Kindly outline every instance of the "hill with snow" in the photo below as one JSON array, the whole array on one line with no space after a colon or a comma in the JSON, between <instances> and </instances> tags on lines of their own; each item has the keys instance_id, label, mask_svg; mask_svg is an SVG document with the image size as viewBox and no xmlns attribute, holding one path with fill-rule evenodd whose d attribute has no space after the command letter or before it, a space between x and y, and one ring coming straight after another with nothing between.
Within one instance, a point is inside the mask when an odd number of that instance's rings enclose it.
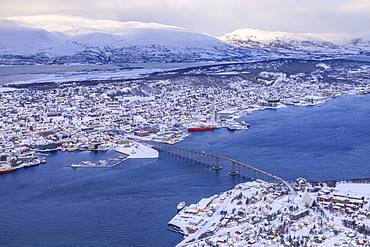
<instances>
[{"instance_id":1,"label":"hill with snow","mask_svg":"<svg viewBox=\"0 0 370 247\"><path fill-rule=\"evenodd\" d=\"M217 38L204 34L189 31L183 28L154 23L126 22L107 20L98 20L72 16L58 15L39 15L35 16L20 16L0 20L0 64L7 65L41 64L100 63L134 63L153 62L157 63L180 62L240 61L263 60L278 58L302 58L315 59L341 57L348 55L370 55L370 33L366 34L347 35L339 34L297 34L281 32L268 32L249 29L241 29Z\"/></svg>"},{"instance_id":2,"label":"hill with snow","mask_svg":"<svg viewBox=\"0 0 370 247\"><path fill-rule=\"evenodd\" d=\"M309 56L312 58L319 58L327 56L361 55L370 55L370 33L352 34L338 34L298 33L276 32L261 31L252 29L239 29L221 37L220 39L232 45L239 47L260 48L276 54L291 56Z\"/></svg>"},{"instance_id":3,"label":"hill with snow","mask_svg":"<svg viewBox=\"0 0 370 247\"><path fill-rule=\"evenodd\" d=\"M108 20L97 20L71 16L57 15L42 15L40 16L30 16L16 17L0 20L0 55L9 61L9 56L14 59L11 55L17 55L23 62L32 61L55 63L90 63L150 62L186 62L224 60L228 58L237 58L250 55L251 49L243 49L242 53L226 43L218 39L205 34L201 34L189 31L182 28L153 23L129 22L123 22Z\"/></svg>"}]
</instances>

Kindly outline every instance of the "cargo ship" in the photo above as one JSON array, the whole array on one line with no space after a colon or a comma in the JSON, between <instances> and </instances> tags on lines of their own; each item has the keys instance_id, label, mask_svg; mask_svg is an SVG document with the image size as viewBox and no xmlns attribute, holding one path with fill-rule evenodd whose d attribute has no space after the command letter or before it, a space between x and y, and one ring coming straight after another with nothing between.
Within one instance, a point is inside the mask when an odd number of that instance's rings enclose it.
<instances>
[{"instance_id":1,"label":"cargo ship","mask_svg":"<svg viewBox=\"0 0 370 247\"><path fill-rule=\"evenodd\" d=\"M188 131L200 131L209 130L213 130L216 128L213 126L191 126L193 127L188 127Z\"/></svg>"}]
</instances>

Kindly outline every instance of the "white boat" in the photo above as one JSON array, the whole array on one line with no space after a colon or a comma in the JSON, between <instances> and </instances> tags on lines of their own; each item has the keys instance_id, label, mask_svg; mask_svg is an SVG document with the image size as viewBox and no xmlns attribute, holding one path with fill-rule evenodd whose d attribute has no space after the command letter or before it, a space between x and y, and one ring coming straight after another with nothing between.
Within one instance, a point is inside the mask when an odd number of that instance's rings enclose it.
<instances>
[{"instance_id":1,"label":"white boat","mask_svg":"<svg viewBox=\"0 0 370 247\"><path fill-rule=\"evenodd\" d=\"M23 164L23 167L26 168L39 165L41 163L40 160L35 160L33 161L27 162Z\"/></svg>"},{"instance_id":2,"label":"white boat","mask_svg":"<svg viewBox=\"0 0 370 247\"><path fill-rule=\"evenodd\" d=\"M83 164L87 166L94 167L92 166L96 166L96 164L90 161L82 161Z\"/></svg>"},{"instance_id":3,"label":"white boat","mask_svg":"<svg viewBox=\"0 0 370 247\"><path fill-rule=\"evenodd\" d=\"M99 160L98 163L102 166L107 166L108 164L109 163L105 160Z\"/></svg>"},{"instance_id":4,"label":"white boat","mask_svg":"<svg viewBox=\"0 0 370 247\"><path fill-rule=\"evenodd\" d=\"M244 120L240 123L244 126L250 127L250 124L245 122Z\"/></svg>"},{"instance_id":5,"label":"white boat","mask_svg":"<svg viewBox=\"0 0 370 247\"><path fill-rule=\"evenodd\" d=\"M177 204L177 209L178 211L182 210L185 206L185 202L184 201L180 201L178 205Z\"/></svg>"},{"instance_id":6,"label":"white boat","mask_svg":"<svg viewBox=\"0 0 370 247\"><path fill-rule=\"evenodd\" d=\"M236 130L247 129L249 128L246 126L243 127L243 126L237 123L232 123L234 124L229 124L227 127L227 129L232 131Z\"/></svg>"}]
</instances>

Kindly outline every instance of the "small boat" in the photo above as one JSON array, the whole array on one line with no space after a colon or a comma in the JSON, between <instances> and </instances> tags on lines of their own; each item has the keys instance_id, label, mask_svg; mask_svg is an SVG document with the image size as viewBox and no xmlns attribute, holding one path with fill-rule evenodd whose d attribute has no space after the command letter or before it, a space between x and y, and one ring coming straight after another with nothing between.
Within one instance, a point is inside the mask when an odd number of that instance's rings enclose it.
<instances>
[{"instance_id":1,"label":"small boat","mask_svg":"<svg viewBox=\"0 0 370 247\"><path fill-rule=\"evenodd\" d=\"M234 124L229 124L227 127L227 129L232 131L237 130L246 129L249 127L245 126L243 128L243 126L237 123L232 123Z\"/></svg>"},{"instance_id":2,"label":"small boat","mask_svg":"<svg viewBox=\"0 0 370 247\"><path fill-rule=\"evenodd\" d=\"M72 165L67 165L65 164L64 166L73 168L82 167L82 165L74 163L70 164Z\"/></svg>"},{"instance_id":3,"label":"small boat","mask_svg":"<svg viewBox=\"0 0 370 247\"><path fill-rule=\"evenodd\" d=\"M99 160L98 163L102 166L107 166L108 164L109 163L105 160Z\"/></svg>"},{"instance_id":4,"label":"small boat","mask_svg":"<svg viewBox=\"0 0 370 247\"><path fill-rule=\"evenodd\" d=\"M250 127L250 124L245 122L244 120L240 123L244 126Z\"/></svg>"},{"instance_id":5,"label":"small boat","mask_svg":"<svg viewBox=\"0 0 370 247\"><path fill-rule=\"evenodd\" d=\"M35 160L35 161L28 162L23 165L24 168L26 168L39 165L41 162L39 160Z\"/></svg>"},{"instance_id":6,"label":"small boat","mask_svg":"<svg viewBox=\"0 0 370 247\"><path fill-rule=\"evenodd\" d=\"M185 206L185 202L184 201L180 201L178 205L177 204L177 209L178 211L182 210Z\"/></svg>"},{"instance_id":7,"label":"small boat","mask_svg":"<svg viewBox=\"0 0 370 247\"><path fill-rule=\"evenodd\" d=\"M74 163L73 163L69 166L73 168L81 167L81 165Z\"/></svg>"},{"instance_id":8,"label":"small boat","mask_svg":"<svg viewBox=\"0 0 370 247\"><path fill-rule=\"evenodd\" d=\"M236 129L236 127L232 125L227 126L227 129L233 131L237 130Z\"/></svg>"},{"instance_id":9,"label":"small boat","mask_svg":"<svg viewBox=\"0 0 370 247\"><path fill-rule=\"evenodd\" d=\"M80 162L82 163L86 166L96 166L96 164L90 161L84 161Z\"/></svg>"},{"instance_id":10,"label":"small boat","mask_svg":"<svg viewBox=\"0 0 370 247\"><path fill-rule=\"evenodd\" d=\"M0 174L10 172L17 170L17 168L15 167L0 167Z\"/></svg>"}]
</instances>

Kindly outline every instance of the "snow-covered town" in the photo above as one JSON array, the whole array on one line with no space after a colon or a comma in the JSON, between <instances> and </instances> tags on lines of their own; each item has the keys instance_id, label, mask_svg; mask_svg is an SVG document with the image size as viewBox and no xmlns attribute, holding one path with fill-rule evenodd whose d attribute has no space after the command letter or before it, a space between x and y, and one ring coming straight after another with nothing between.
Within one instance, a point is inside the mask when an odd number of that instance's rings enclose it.
<instances>
[{"instance_id":1,"label":"snow-covered town","mask_svg":"<svg viewBox=\"0 0 370 247\"><path fill-rule=\"evenodd\" d=\"M263 64L235 65L191 68L184 72L164 72L153 79L135 79L118 82L82 84L77 82L58 83L56 87L44 88L37 84L31 84L27 87L2 91L0 99L1 173L46 162L35 155L53 152L89 150L97 153L112 149L129 157L112 158L113 165L106 161L96 164L86 160L81 164L66 164L71 167L113 167L129 158L158 158L158 151L134 141L155 141L170 144L180 142L195 129L227 128L231 131L247 131L249 124L237 119L242 116L267 108L273 109L290 105L320 106L327 100L340 95L368 93L370 89L369 80L370 67L365 64L355 67L337 67L319 62L312 73L277 71L278 67L285 62L278 62ZM238 184L231 190L203 199L195 204L185 206L169 223L171 230L183 234L185 239L178 246L275 246L340 246L369 245L369 186L365 184L359 186L339 183L333 184L322 183L311 184L300 178L295 185L298 194L291 195L283 185L259 180Z\"/></svg>"},{"instance_id":2,"label":"snow-covered town","mask_svg":"<svg viewBox=\"0 0 370 247\"><path fill-rule=\"evenodd\" d=\"M370 139L370 0L312 1L235 0L231 1L159 0L111 0L71 1L73 0L2 1L0 12L0 169L1 233L0 246L128 246L227 247L338 247L370 246L370 178L369 161Z\"/></svg>"},{"instance_id":3,"label":"snow-covered town","mask_svg":"<svg viewBox=\"0 0 370 247\"><path fill-rule=\"evenodd\" d=\"M194 129L228 128L232 130L247 130L250 124L236 120L241 116L250 114L255 110L284 107L288 105L303 105L320 106L327 100L339 95L368 93L370 67L365 63L345 63L333 62L310 64L304 62L290 61L290 66L302 66L288 72L282 68L288 63L282 60L262 63L208 66L184 70L165 71L155 75L149 75L144 79L123 80L112 83L85 83L71 82L54 84L50 87L37 84L12 83L11 86L21 85L21 89L3 90L0 99L1 149L4 166L18 166L23 157L35 152L90 150L101 151L127 144L129 139L155 141L172 144L182 141ZM311 66L311 73L299 72L306 69Z\"/></svg>"},{"instance_id":4,"label":"snow-covered town","mask_svg":"<svg viewBox=\"0 0 370 247\"><path fill-rule=\"evenodd\" d=\"M302 177L293 183L297 190L297 195L290 195L280 184L270 183L260 180L238 184L231 190L217 194L209 198L203 198L198 203L184 206L174 218L169 221L170 230L183 234L185 239L177 246L369 246L370 222L370 192L370 184L345 183L347 182L308 183Z\"/></svg>"}]
</instances>

